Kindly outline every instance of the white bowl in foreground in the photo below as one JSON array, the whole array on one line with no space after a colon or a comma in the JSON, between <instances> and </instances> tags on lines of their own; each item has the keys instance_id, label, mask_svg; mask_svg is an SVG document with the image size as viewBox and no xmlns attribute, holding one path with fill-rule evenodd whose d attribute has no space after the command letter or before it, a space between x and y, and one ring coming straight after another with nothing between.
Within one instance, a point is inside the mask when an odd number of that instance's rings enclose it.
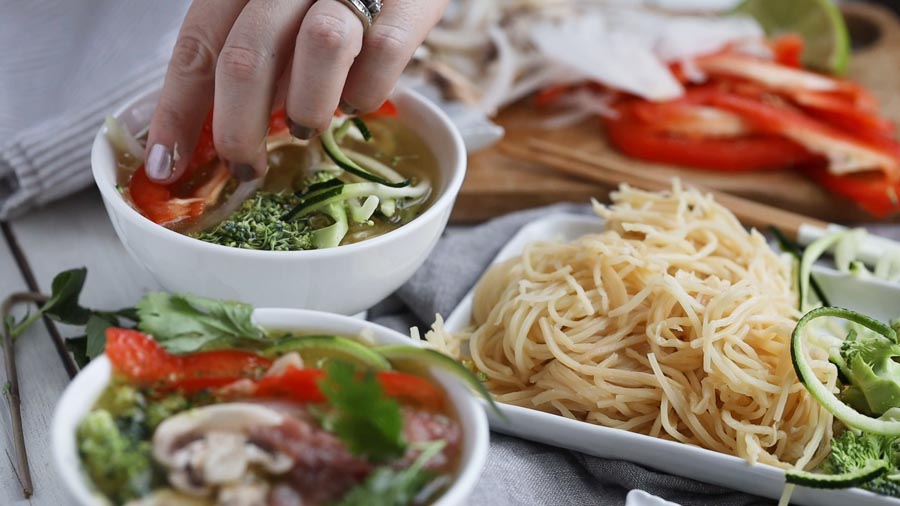
<instances>
[{"instance_id":1,"label":"white bowl in foreground","mask_svg":"<svg viewBox=\"0 0 900 506\"><path fill-rule=\"evenodd\" d=\"M105 503L93 490L82 469L76 443L76 429L108 384L111 376L111 364L104 354L92 362L76 376L64 392L56 408L51 429L53 452L59 475L65 487L80 506L100 506ZM454 506L463 504L479 479L486 460L489 443L488 421L481 405L466 386L454 377L438 370L431 370L432 374L445 390L463 431L462 452L454 481L447 491L435 502L433 506ZM254 314L255 321L267 329L303 330L321 334L349 336L370 335L376 344L411 344L409 338L397 332L359 319L313 311L290 309L257 309Z\"/></svg>"},{"instance_id":2,"label":"white bowl in foreground","mask_svg":"<svg viewBox=\"0 0 900 506\"><path fill-rule=\"evenodd\" d=\"M107 140L105 126L95 137L92 150L92 167L94 179L118 237L136 261L147 269L166 291L245 301L257 307L282 306L320 310L344 314L355 314L367 309L387 296L407 281L426 259L444 230L466 172L466 152L459 133L443 112L421 96L411 91L398 91L392 98L397 107L400 121L413 127L433 152L439 163L439 184L435 190L437 197L429 209L409 223L386 234L354 244L319 250L284 252L243 250L208 243L180 234L151 222L127 203L116 188L116 166L114 149ZM114 115L133 133L144 130L160 96L157 91L136 98Z\"/></svg>"}]
</instances>

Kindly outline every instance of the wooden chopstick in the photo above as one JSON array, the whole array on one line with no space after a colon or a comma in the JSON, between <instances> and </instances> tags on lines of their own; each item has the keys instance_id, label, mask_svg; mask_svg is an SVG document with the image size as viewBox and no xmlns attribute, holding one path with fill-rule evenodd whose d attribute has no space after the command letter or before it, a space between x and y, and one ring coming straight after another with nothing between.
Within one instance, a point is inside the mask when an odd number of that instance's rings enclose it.
<instances>
[{"instance_id":1,"label":"wooden chopstick","mask_svg":"<svg viewBox=\"0 0 900 506\"><path fill-rule=\"evenodd\" d=\"M536 138L530 138L526 143L502 143L500 148L505 154L519 159L540 162L559 171L581 179L614 187L622 183L650 191L661 191L671 188L672 182L668 178L637 173L626 163L618 163L606 159L602 165L590 154L568 149L562 146ZM824 229L828 226L826 222L719 191L706 189L690 183L690 185L713 195L714 199L732 212L746 225L763 231L770 226L776 226L790 239L797 240L801 224Z\"/></svg>"}]
</instances>

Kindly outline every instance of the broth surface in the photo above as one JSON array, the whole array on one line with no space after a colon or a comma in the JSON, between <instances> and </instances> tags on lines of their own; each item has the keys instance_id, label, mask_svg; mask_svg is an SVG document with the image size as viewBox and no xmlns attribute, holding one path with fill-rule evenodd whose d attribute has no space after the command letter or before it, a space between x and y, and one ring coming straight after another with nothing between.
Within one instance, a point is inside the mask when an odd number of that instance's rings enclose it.
<instances>
[{"instance_id":1,"label":"broth surface","mask_svg":"<svg viewBox=\"0 0 900 506\"><path fill-rule=\"evenodd\" d=\"M228 202L228 198L238 186L236 181L228 180L217 203L205 208L201 217L160 224L177 232L217 244L250 249L281 250L316 249L313 232L333 226L337 220L323 208L289 221L281 219L289 212L304 202L305 193L315 184L334 177L346 185L367 181L338 167L327 154L319 138L308 142L290 138L286 134L270 137L269 169L264 182L258 191L221 222L203 229L198 226L204 216L214 213ZM410 187L426 182L430 188L425 195L415 198L396 198L396 212L385 212L385 199L379 200L379 206L367 220L352 219L350 200L357 207L365 202L366 196L345 199L341 205L347 209L347 229L339 245L351 244L387 233L411 221L430 207L440 186L438 161L426 144L413 130L394 117L385 116L364 120L373 137L367 142L357 130L350 128L344 131L339 144L341 151L367 156L388 167L410 182ZM164 187L174 199L190 199L198 189L213 177L220 164L220 160L214 160L172 185ZM118 152L117 182L123 198L146 216L132 196L132 179L140 162L129 155Z\"/></svg>"}]
</instances>

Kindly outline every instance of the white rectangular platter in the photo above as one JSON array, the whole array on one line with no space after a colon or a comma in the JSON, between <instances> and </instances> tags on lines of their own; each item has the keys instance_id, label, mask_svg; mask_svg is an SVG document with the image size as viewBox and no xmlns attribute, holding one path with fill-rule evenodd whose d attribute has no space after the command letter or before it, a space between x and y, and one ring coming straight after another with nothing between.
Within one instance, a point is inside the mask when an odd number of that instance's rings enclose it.
<instances>
[{"instance_id":1,"label":"white rectangular platter","mask_svg":"<svg viewBox=\"0 0 900 506\"><path fill-rule=\"evenodd\" d=\"M777 500L781 495L785 483L783 471L768 465L750 465L743 459L680 443L569 419L564 417L517 406L501 405L501 411L507 416L506 421L488 411L492 429L515 436L604 458L632 461L665 472ZM826 268L816 266L814 274L833 304L862 312L883 321L889 321L900 315L900 286L878 280L863 280ZM570 241L588 233L596 233L602 230L603 222L597 217L555 213L523 227L499 253L493 262L499 262L519 254L527 244L537 241ZM900 501L859 489L839 490L821 490L797 487L792 496L791 503L809 506L837 506L900 505ZM471 319L472 292L470 291L445 322L445 329L456 332L468 326Z\"/></svg>"}]
</instances>

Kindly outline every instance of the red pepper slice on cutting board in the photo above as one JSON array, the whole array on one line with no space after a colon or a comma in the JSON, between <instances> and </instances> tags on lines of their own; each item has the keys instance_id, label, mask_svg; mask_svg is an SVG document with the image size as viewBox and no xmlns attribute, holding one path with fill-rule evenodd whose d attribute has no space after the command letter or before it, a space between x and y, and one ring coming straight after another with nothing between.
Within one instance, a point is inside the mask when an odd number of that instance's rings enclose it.
<instances>
[{"instance_id":1,"label":"red pepper slice on cutting board","mask_svg":"<svg viewBox=\"0 0 900 506\"><path fill-rule=\"evenodd\" d=\"M817 153L829 159L829 170L837 174L866 171L881 171L891 183L900 180L900 145L887 138L876 141L853 137L793 109L770 101L753 99L725 92L710 95L708 99L709 104L738 114L760 131L774 135L780 135L801 145L811 152Z\"/></svg>"},{"instance_id":2,"label":"red pepper slice on cutting board","mask_svg":"<svg viewBox=\"0 0 900 506\"><path fill-rule=\"evenodd\" d=\"M784 168L815 159L814 155L795 143L777 136L755 135L717 139L713 138L679 136L665 132L637 118L630 106L619 106L619 118L604 119L609 140L617 149L633 157L649 161L712 170L737 172Z\"/></svg>"},{"instance_id":3,"label":"red pepper slice on cutting board","mask_svg":"<svg viewBox=\"0 0 900 506\"><path fill-rule=\"evenodd\" d=\"M830 191L853 201L861 208L878 218L883 218L900 210L900 202L897 197L900 193L900 183L891 185L883 174L875 173L866 173L842 175L834 175L822 166L805 169L809 176Z\"/></svg>"}]
</instances>

